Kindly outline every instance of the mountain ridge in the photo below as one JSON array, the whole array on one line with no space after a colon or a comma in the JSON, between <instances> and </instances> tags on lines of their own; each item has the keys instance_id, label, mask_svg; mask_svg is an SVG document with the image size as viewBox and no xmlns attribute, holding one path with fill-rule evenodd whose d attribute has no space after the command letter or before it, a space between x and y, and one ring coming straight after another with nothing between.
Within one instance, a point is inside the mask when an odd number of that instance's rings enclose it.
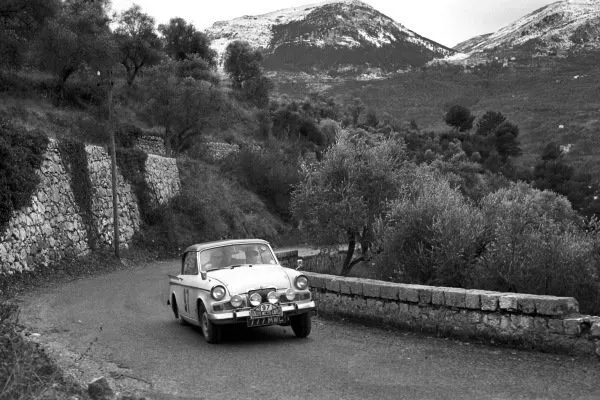
<instances>
[{"instance_id":1,"label":"mountain ridge","mask_svg":"<svg viewBox=\"0 0 600 400\"><path fill-rule=\"evenodd\" d=\"M600 2L593 0L562 0L544 6L489 34L477 36L462 42L455 46L455 50L465 53L467 57L474 57L513 52L515 55L519 53L527 53L531 56L565 56L570 53L584 50L600 48Z\"/></svg>"},{"instance_id":2,"label":"mountain ridge","mask_svg":"<svg viewBox=\"0 0 600 400\"><path fill-rule=\"evenodd\" d=\"M309 5L279 10L257 16L243 16L227 21L220 21L213 24L206 32L219 56L221 64L226 46L233 40L246 40L253 46L265 50L265 67L273 69L291 69L298 68L306 70L355 67L360 68L377 68L388 71L417 67L436 57L443 57L452 54L453 50L414 32L363 2L358 0L332 0Z\"/></svg>"}]
</instances>

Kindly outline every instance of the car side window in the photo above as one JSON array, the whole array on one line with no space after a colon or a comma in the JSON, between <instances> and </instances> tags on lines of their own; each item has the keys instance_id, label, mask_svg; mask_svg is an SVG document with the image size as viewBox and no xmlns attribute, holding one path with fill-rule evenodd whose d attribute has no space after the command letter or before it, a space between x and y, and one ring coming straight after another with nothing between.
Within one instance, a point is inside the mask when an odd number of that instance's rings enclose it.
<instances>
[{"instance_id":1,"label":"car side window","mask_svg":"<svg viewBox=\"0 0 600 400\"><path fill-rule=\"evenodd\" d=\"M197 275L198 273L197 256L196 252L190 252L186 254L186 255L183 268L183 274L186 275Z\"/></svg>"}]
</instances>

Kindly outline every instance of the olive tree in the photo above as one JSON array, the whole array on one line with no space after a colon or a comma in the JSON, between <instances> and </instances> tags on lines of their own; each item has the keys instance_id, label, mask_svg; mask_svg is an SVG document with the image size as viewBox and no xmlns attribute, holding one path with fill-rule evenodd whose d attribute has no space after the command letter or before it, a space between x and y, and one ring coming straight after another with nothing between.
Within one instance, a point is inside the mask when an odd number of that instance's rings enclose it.
<instances>
[{"instance_id":1,"label":"olive tree","mask_svg":"<svg viewBox=\"0 0 600 400\"><path fill-rule=\"evenodd\" d=\"M341 270L341 275L348 275L354 265L368 259L374 242L374 225L384 215L388 202L396 196L399 185L399 167L405 157L403 144L387 140L371 144L365 136L358 133L341 132L336 144L327 151L319 163L302 166L300 182L293 193L291 206L293 215L303 223L303 228L313 237L320 241L337 244L341 241L348 242L348 251ZM361 245L362 255L353 260L355 249L357 242Z\"/></svg>"},{"instance_id":2,"label":"olive tree","mask_svg":"<svg viewBox=\"0 0 600 400\"><path fill-rule=\"evenodd\" d=\"M119 60L126 70L127 76L127 83L131 86L139 71L144 67L153 65L159 62L161 57L161 43L154 29L155 19L142 12L140 5L134 5L119 15L117 22L118 24L115 30L115 36L119 49Z\"/></svg>"}]
</instances>

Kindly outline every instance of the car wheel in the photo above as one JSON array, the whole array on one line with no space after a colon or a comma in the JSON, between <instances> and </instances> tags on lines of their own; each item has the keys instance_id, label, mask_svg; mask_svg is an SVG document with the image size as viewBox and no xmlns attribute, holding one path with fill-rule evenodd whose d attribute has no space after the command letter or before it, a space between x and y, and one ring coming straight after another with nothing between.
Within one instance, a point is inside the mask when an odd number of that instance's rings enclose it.
<instances>
[{"instance_id":1,"label":"car wheel","mask_svg":"<svg viewBox=\"0 0 600 400\"><path fill-rule=\"evenodd\" d=\"M200 304L198 310L201 330L207 343L216 344L221 341L221 328L215 324L208 318L208 314L204 306L205 305Z\"/></svg>"},{"instance_id":2,"label":"car wheel","mask_svg":"<svg viewBox=\"0 0 600 400\"><path fill-rule=\"evenodd\" d=\"M294 333L298 338L306 338L310 334L311 330L311 313L305 313L303 314L291 317L291 326Z\"/></svg>"},{"instance_id":3,"label":"car wheel","mask_svg":"<svg viewBox=\"0 0 600 400\"><path fill-rule=\"evenodd\" d=\"M175 298L173 295L172 304L172 309L175 317L179 325L184 326L188 325L187 321L184 320L179 311L177 303Z\"/></svg>"}]
</instances>

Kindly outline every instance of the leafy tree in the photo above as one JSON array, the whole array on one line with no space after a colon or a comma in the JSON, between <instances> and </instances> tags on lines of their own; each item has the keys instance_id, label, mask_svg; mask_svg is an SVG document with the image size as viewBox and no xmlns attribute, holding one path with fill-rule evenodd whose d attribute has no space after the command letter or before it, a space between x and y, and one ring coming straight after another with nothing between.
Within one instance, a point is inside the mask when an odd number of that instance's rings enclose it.
<instances>
[{"instance_id":1,"label":"leafy tree","mask_svg":"<svg viewBox=\"0 0 600 400\"><path fill-rule=\"evenodd\" d=\"M155 19L142 12L140 5L134 5L119 15L115 32L115 37L120 53L120 62L125 67L127 75L127 82L131 85L142 67L154 65L160 61L161 53L161 43L157 35L154 30Z\"/></svg>"},{"instance_id":2,"label":"leafy tree","mask_svg":"<svg viewBox=\"0 0 600 400\"><path fill-rule=\"evenodd\" d=\"M248 42L237 40L229 44L226 49L224 59L224 69L229 75L232 81L232 84L235 89L241 89L243 84L247 81L262 76L262 71L261 64L263 57L261 52L252 48Z\"/></svg>"},{"instance_id":3,"label":"leafy tree","mask_svg":"<svg viewBox=\"0 0 600 400\"><path fill-rule=\"evenodd\" d=\"M522 154L517 138L519 134L519 130L518 126L507 121L505 121L497 127L494 132L495 138L495 146L502 161L506 162L509 157L516 157Z\"/></svg>"},{"instance_id":4,"label":"leafy tree","mask_svg":"<svg viewBox=\"0 0 600 400\"><path fill-rule=\"evenodd\" d=\"M340 240L348 241L348 251L341 270L341 275L348 275L354 265L368 259L374 242L374 227L378 219L383 216L388 201L396 196L399 185L399 166L405 157L404 148L395 142L385 141L372 145L368 144L367 140L363 135L345 132L340 137L339 142L325 153L322 161L310 166L304 165L301 173L302 177L292 196L292 212L297 219L302 221L304 229L313 237L326 242L338 244ZM357 242L361 244L362 254L359 258L353 259Z\"/></svg>"},{"instance_id":5,"label":"leafy tree","mask_svg":"<svg viewBox=\"0 0 600 400\"><path fill-rule=\"evenodd\" d=\"M506 117L502 113L498 112L491 111L487 111L477 122L476 135L487 136L495 131L497 127L506 121Z\"/></svg>"},{"instance_id":6,"label":"leafy tree","mask_svg":"<svg viewBox=\"0 0 600 400\"><path fill-rule=\"evenodd\" d=\"M0 43L0 66L9 67L18 67L22 62L26 51L32 39L34 39L48 20L54 17L60 8L60 0L3 0L0 4Z\"/></svg>"},{"instance_id":7,"label":"leafy tree","mask_svg":"<svg viewBox=\"0 0 600 400\"><path fill-rule=\"evenodd\" d=\"M213 108L219 106L220 99L216 98L217 94L213 86L207 82L196 80L192 78L180 78L174 72L175 66L169 64L155 68L151 74L146 85L148 89L145 115L149 121L164 128L164 141L168 154L180 153L192 145L193 139L200 135L207 118Z\"/></svg>"},{"instance_id":8,"label":"leafy tree","mask_svg":"<svg viewBox=\"0 0 600 400\"><path fill-rule=\"evenodd\" d=\"M273 82L267 77L261 75L253 77L245 81L242 90L245 98L255 104L257 107L262 108L266 107L269 103L269 95L274 86Z\"/></svg>"},{"instance_id":9,"label":"leafy tree","mask_svg":"<svg viewBox=\"0 0 600 400\"><path fill-rule=\"evenodd\" d=\"M109 19L105 13L105 1L65 0L56 18L50 21L40 35L39 45L37 49L41 66L55 74L58 78L57 89L60 99L64 98L64 87L67 80L72 74L84 65L88 65L98 68L113 64L116 53L116 46L109 28Z\"/></svg>"},{"instance_id":10,"label":"leafy tree","mask_svg":"<svg viewBox=\"0 0 600 400\"><path fill-rule=\"evenodd\" d=\"M165 44L165 49L167 53L172 59L181 61L189 58L195 55L205 59L212 67L216 66L216 52L210 48L210 41L204 33L197 31L193 24L189 24L182 18L172 18L167 25L163 24L159 25L158 30L162 34Z\"/></svg>"},{"instance_id":11,"label":"leafy tree","mask_svg":"<svg viewBox=\"0 0 600 400\"><path fill-rule=\"evenodd\" d=\"M536 188L543 190L552 190L567 197L572 204L573 208L587 215L591 215L600 213L600 205L596 199L600 191L597 184L592 181L592 177L588 174L577 173L574 167L567 164L564 159L564 155L557 142L550 142L543 150L541 154L541 160L535 165L533 173L533 183Z\"/></svg>"},{"instance_id":12,"label":"leafy tree","mask_svg":"<svg viewBox=\"0 0 600 400\"><path fill-rule=\"evenodd\" d=\"M181 61L174 62L175 70L175 74L180 78L191 78L197 80L203 80L209 82L214 85L218 85L220 82L218 75L213 70L209 63L204 59L198 56L194 55L189 58Z\"/></svg>"},{"instance_id":13,"label":"leafy tree","mask_svg":"<svg viewBox=\"0 0 600 400\"><path fill-rule=\"evenodd\" d=\"M475 118L471 113L469 109L463 106L459 105L452 105L446 114L445 118L445 122L449 125L457 129L461 132L469 130L473 127L473 122Z\"/></svg>"}]
</instances>

